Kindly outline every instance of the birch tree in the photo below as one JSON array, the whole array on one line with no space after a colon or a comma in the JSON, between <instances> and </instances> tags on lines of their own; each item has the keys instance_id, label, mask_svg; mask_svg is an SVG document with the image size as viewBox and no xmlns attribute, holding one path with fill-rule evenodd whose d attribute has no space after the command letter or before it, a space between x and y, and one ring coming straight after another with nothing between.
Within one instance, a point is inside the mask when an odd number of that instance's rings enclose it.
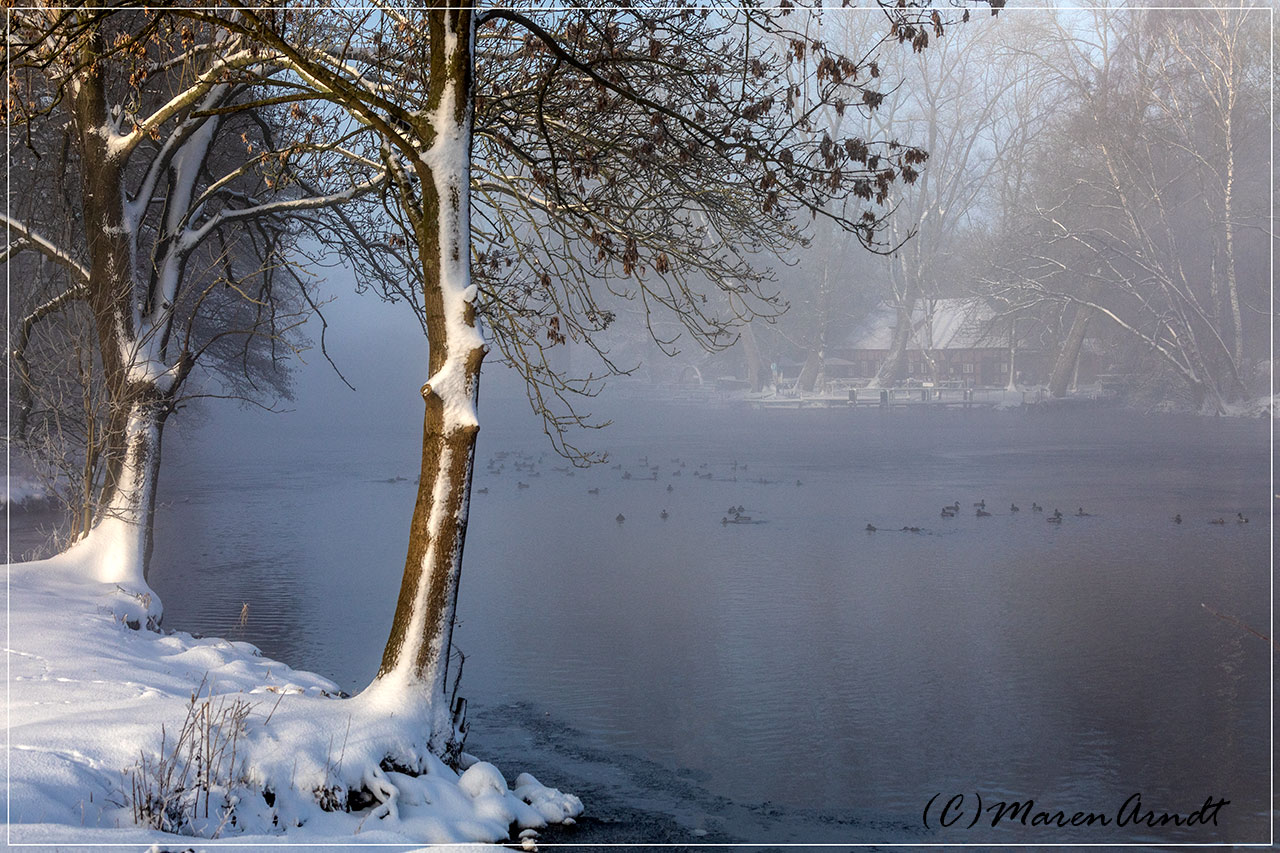
<instances>
[{"instance_id":1,"label":"birch tree","mask_svg":"<svg viewBox=\"0 0 1280 853\"><path fill-rule=\"evenodd\" d=\"M1265 34L1264 17L1242 9L1207 8L1177 11L1095 10L1083 19L1056 20L1035 54L1056 77L1068 99L1024 202L1024 228L1009 244L1018 246L1002 264L1001 297L1028 310L1073 312L1072 332L1065 337L1064 360L1072 362L1087 321L1117 344L1117 366L1132 373L1172 378L1193 407L1221 411L1245 392L1244 314L1232 306L1241 302L1238 268L1260 270L1265 244L1257 235L1247 243L1252 260L1246 262L1239 237L1245 222L1258 219L1243 212L1237 174L1243 163L1262 164L1266 132L1245 132L1251 112L1241 107L1265 91L1265 77L1249 67L1247 44ZM1054 390L1061 394L1071 364L1059 364ZM1266 301L1256 290L1251 302L1260 306Z\"/></svg>"}]
</instances>

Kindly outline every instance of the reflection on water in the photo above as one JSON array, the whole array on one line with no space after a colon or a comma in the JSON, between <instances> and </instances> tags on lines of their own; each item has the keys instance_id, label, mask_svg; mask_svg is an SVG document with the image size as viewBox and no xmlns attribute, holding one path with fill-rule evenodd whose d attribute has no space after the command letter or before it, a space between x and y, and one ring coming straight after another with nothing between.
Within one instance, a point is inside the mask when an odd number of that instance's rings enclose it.
<instances>
[{"instance_id":1,"label":"reflection on water","mask_svg":"<svg viewBox=\"0 0 1280 853\"><path fill-rule=\"evenodd\" d=\"M1059 413L704 412L653 410L610 429L611 463L572 474L532 436L482 431L468 542L456 640L467 656L465 691L482 710L508 705L537 710L609 753L681 772L713 801L744 808L770 802L773 839L820 840L851 840L850 827L881 827L874 840L1029 841L1260 840L1267 830L1268 644L1201 608L1202 603L1264 631L1269 622L1268 424L1188 418ZM395 601L414 492L416 435L402 440L341 447L303 444L230 458L168 456L153 572L170 627L247 639L296 666L315 669L356 690L375 672ZM931 795L978 791L994 799L1032 797L1045 808L1112 812L1135 790L1158 812L1195 810L1210 796L1231 799L1216 828L1027 830L925 832L919 815ZM481 711L471 748L503 751L526 736L497 730L505 716ZM761 524L722 524L727 508L738 505ZM1029 510L1033 501L1067 516L1060 526ZM1242 512L1250 524L1207 524ZM956 519L938 517L955 500L962 505ZM981 499L992 517L976 517L971 504ZM245 601L249 623L235 627Z\"/></svg>"}]
</instances>

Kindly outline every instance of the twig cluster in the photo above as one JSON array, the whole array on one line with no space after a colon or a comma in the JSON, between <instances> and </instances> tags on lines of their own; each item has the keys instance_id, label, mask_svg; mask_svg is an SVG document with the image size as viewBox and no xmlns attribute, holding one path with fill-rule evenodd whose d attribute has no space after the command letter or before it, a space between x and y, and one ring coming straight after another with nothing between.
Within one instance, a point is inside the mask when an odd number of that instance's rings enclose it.
<instances>
[{"instance_id":1,"label":"twig cluster","mask_svg":"<svg viewBox=\"0 0 1280 853\"><path fill-rule=\"evenodd\" d=\"M232 818L233 807L228 797L232 788L243 783L243 767L237 764L240 737L244 733L246 720L253 706L241 698L214 695L205 681L192 695L185 720L171 743L163 724L160 751L156 757L141 753L139 761L129 772L129 804L136 824L171 833L217 836ZM218 821L216 826L208 827L211 810ZM201 689L206 691L204 699L200 699Z\"/></svg>"}]
</instances>

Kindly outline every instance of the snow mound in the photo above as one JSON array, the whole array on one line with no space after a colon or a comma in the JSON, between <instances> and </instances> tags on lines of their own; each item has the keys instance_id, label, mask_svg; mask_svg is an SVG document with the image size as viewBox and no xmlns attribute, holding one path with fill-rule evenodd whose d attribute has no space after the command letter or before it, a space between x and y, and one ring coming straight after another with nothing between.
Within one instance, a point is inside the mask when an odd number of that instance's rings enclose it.
<instances>
[{"instance_id":1,"label":"snow mound","mask_svg":"<svg viewBox=\"0 0 1280 853\"><path fill-rule=\"evenodd\" d=\"M516 778L514 794L534 808L548 824L573 823L575 818L582 813L583 807L579 798L545 786L529 773L522 773Z\"/></svg>"},{"instance_id":2,"label":"snow mound","mask_svg":"<svg viewBox=\"0 0 1280 853\"><path fill-rule=\"evenodd\" d=\"M73 551L50 560L9 565L11 730L10 831L13 842L48 844L154 844L160 849L187 849L192 836L252 844L339 840L419 844L496 842L555 823L571 823L582 811L581 801L521 773L512 789L495 766L464 755L465 770L457 773L425 749L430 714L408 702L389 703L374 690L346 699L333 682L264 657L252 644L146 630L147 618L160 610L153 594L95 580L90 559Z\"/></svg>"}]
</instances>

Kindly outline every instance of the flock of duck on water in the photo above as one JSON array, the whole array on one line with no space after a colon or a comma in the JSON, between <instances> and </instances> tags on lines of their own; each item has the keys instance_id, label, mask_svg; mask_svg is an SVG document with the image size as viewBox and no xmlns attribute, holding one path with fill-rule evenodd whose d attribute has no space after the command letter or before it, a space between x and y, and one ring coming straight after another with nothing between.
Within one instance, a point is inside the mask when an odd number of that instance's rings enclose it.
<instances>
[{"instance_id":1,"label":"flock of duck on water","mask_svg":"<svg viewBox=\"0 0 1280 853\"><path fill-rule=\"evenodd\" d=\"M531 455L501 451L489 460L486 471L493 475L501 474L509 461L517 472L530 477L541 476ZM728 482L737 482L739 469L745 474L749 465L735 461L731 463L732 476L715 478L708 463L702 463L693 473L693 477L709 480L718 479ZM746 514L744 505L730 506L721 520L722 525L764 523ZM1043 514L1047 523L1061 524L1066 516L1056 507L1052 513L1046 513L1045 508L1033 500L1030 507L1032 513ZM648 456L641 456L639 462L647 473L637 479L657 481L661 465L650 465ZM956 501L941 508L940 518L956 518L962 505ZM972 503L977 518L990 517L994 514L988 510L985 499ZM621 471L622 480L632 480L634 475L620 463L612 465L612 470ZM671 459L672 463L679 466L670 476L680 476L687 463L679 459ZM575 476L573 470L565 465L552 469L569 477ZM1081 506L1071 517L1085 518L1093 516ZM923 529L916 526L903 526L899 532L921 533ZM1208 520L1211 525L1225 525L1229 522L1224 516ZM776 483L762 477L745 481L764 485ZM1238 511L1235 520L1236 524L1247 524L1250 520ZM869 534L883 530L868 522L864 530ZM1019 513L1022 509L1015 503L1010 503L1009 514ZM1181 526L1184 517L1179 512L1170 520ZM530 485L521 479L516 482L517 489L527 489ZM614 520L622 525L627 519L620 511ZM664 521L671 517L664 507L658 517ZM597 487L587 489L587 494L598 495L601 490ZM488 493L487 486L475 490L480 494ZM674 487L668 483L665 491L673 493ZM795 486L803 486L802 481L796 479Z\"/></svg>"},{"instance_id":2,"label":"flock of duck on water","mask_svg":"<svg viewBox=\"0 0 1280 853\"><path fill-rule=\"evenodd\" d=\"M943 506L940 514L940 518L955 518L960 510L959 500L952 504ZM973 503L976 517L989 517L994 514L987 510L985 499ZM1045 519L1046 523L1061 524L1066 516L1056 507L1052 514L1046 514ZM1092 517L1092 513L1086 512L1081 505L1073 515L1075 517ZM1045 513L1044 507L1033 501L1030 508L1033 513ZM922 527L904 526L899 531L917 533L922 532ZM1247 524L1250 520L1239 511L1235 520L1237 524ZM1225 518L1220 517L1207 522L1213 525L1224 525L1228 523ZM864 529L869 533L877 532L881 529L872 524L868 523ZM1015 503L1010 503L1010 514L1018 513L1022 509ZM1176 524L1183 524L1182 516L1179 512L1171 520Z\"/></svg>"},{"instance_id":3,"label":"flock of duck on water","mask_svg":"<svg viewBox=\"0 0 1280 853\"><path fill-rule=\"evenodd\" d=\"M499 451L490 458L486 466L487 473L496 476L503 474L509 464L522 478L516 481L516 489L530 489L530 484L524 481L523 477L535 478L542 475L537 466L546 458L540 454L535 461L532 455L519 452ZM739 472L743 473L743 482L764 485L772 485L781 482L762 477L747 479L746 474L750 465L735 460L729 464L730 475L718 477L710 470L710 463L701 463L692 473L692 477L710 481L739 482ZM620 462L611 466L611 470L620 471L622 481L658 481L661 465L651 464L647 455L638 459L642 471L635 475ZM747 515L743 505L730 506L721 520L721 524L759 524L764 522ZM680 477L687 466L686 461L676 458L669 461L677 467L671 473L671 477ZM569 477L575 476L575 472L568 466L553 466L551 470ZM664 521L671 517L669 511L664 507L659 514L659 518ZM600 487L593 487L586 490L589 495L600 495ZM619 513L614 520L622 525L626 520L625 514ZM485 486L473 490L478 494L487 494L490 490ZM668 484L665 490L669 493L674 492L674 485ZM795 486L803 486L802 480L795 480Z\"/></svg>"}]
</instances>

